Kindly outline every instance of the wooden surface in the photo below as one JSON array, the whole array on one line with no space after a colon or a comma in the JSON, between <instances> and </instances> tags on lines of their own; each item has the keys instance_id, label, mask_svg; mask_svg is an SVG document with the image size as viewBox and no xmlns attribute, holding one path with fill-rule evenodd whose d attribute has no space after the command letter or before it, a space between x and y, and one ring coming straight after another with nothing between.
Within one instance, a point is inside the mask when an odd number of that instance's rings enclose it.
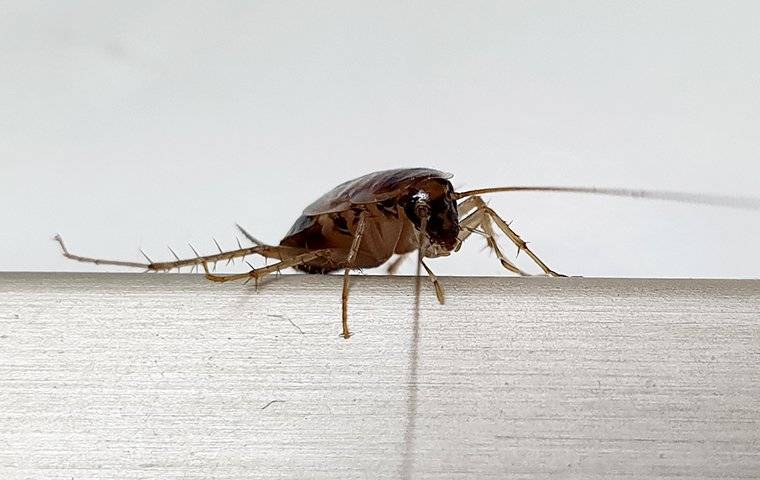
<instances>
[{"instance_id":1,"label":"wooden surface","mask_svg":"<svg viewBox=\"0 0 760 480\"><path fill-rule=\"evenodd\" d=\"M760 469L760 281L711 281L509 278L443 278L448 304L437 306L431 287L425 283L418 334L414 336L411 278L354 277L351 301L351 326L355 336L347 341L339 338L340 277L287 276L254 292L252 286L209 284L199 276L136 274L0 274L0 478L9 479L410 478L759 478Z\"/></svg>"}]
</instances>

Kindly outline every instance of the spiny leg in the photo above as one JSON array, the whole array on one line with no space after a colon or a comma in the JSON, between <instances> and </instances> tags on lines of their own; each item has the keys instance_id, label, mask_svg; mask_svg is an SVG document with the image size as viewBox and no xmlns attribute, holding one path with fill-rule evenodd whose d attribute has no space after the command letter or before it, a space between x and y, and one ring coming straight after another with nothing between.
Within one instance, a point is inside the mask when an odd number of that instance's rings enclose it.
<instances>
[{"instance_id":1,"label":"spiny leg","mask_svg":"<svg viewBox=\"0 0 760 480\"><path fill-rule=\"evenodd\" d=\"M353 240L346 262L346 267L344 271L342 295L342 337L348 339L351 335L348 328L348 305L350 270L356 258L366 226L366 211L362 211L358 217L358 223L355 231Z\"/></svg>"},{"instance_id":2,"label":"spiny leg","mask_svg":"<svg viewBox=\"0 0 760 480\"><path fill-rule=\"evenodd\" d=\"M253 268L249 272L238 274L219 275L211 273L208 268L207 262L202 262L205 273L205 277L210 281L222 283L244 279L257 281L261 278L273 273L277 273L284 269L304 264L319 258L332 258L334 254L339 253L338 249L320 249L294 255L274 264L259 268Z\"/></svg>"},{"instance_id":3,"label":"spiny leg","mask_svg":"<svg viewBox=\"0 0 760 480\"><path fill-rule=\"evenodd\" d=\"M420 261L421 265L426 271L435 289L436 295L438 301L442 306L445 302L445 294L443 288L436 275L432 271L425 263L424 261Z\"/></svg>"},{"instance_id":4,"label":"spiny leg","mask_svg":"<svg viewBox=\"0 0 760 480\"><path fill-rule=\"evenodd\" d=\"M522 276L529 276L530 274L524 271L507 258L505 254L501 250L498 245L490 217L486 216L481 225L486 235L489 246L494 251L503 267Z\"/></svg>"},{"instance_id":5,"label":"spiny leg","mask_svg":"<svg viewBox=\"0 0 760 480\"><path fill-rule=\"evenodd\" d=\"M459 218L464 218L459 222L460 231L455 251L460 249L462 244L471 234L476 232L481 233L485 233L477 230L482 221L483 215L477 208L479 204L476 198L472 197L471 196L457 206L457 209Z\"/></svg>"},{"instance_id":6,"label":"spiny leg","mask_svg":"<svg viewBox=\"0 0 760 480\"><path fill-rule=\"evenodd\" d=\"M386 271L390 275L395 275L401 265L406 258L406 254L401 254L391 262Z\"/></svg>"},{"instance_id":7,"label":"spiny leg","mask_svg":"<svg viewBox=\"0 0 760 480\"><path fill-rule=\"evenodd\" d=\"M473 233L480 233L484 235L484 233L478 230L483 219L483 214L479 211L475 211L460 221L459 228L460 229L457 240L457 244L454 250L459 251L464 241Z\"/></svg>"},{"instance_id":8,"label":"spiny leg","mask_svg":"<svg viewBox=\"0 0 760 480\"><path fill-rule=\"evenodd\" d=\"M463 217L473 210L479 206L479 203L476 197L469 197L457 206L458 216Z\"/></svg>"},{"instance_id":9,"label":"spiny leg","mask_svg":"<svg viewBox=\"0 0 760 480\"><path fill-rule=\"evenodd\" d=\"M479 205L477 197L473 197L462 203L469 203L471 207L469 210L475 207L475 211L460 222L460 233L458 237L458 243L455 249L457 252L461 247L462 243L474 232L479 232L478 227L483 229L482 233L485 237L489 247L493 250L503 267L512 272L524 276L529 276L529 274L518 267L506 257L498 246L495 234L492 227L490 219L483 208L485 205L481 200Z\"/></svg>"},{"instance_id":10,"label":"spiny leg","mask_svg":"<svg viewBox=\"0 0 760 480\"><path fill-rule=\"evenodd\" d=\"M518 234L512 230L506 222L495 212L489 208L489 216L493 219L496 224L510 239L518 248L518 250L524 250L529 257L549 276L562 277L567 276L556 272L548 267L544 262L531 251L526 242L522 240Z\"/></svg>"},{"instance_id":11,"label":"spiny leg","mask_svg":"<svg viewBox=\"0 0 760 480\"><path fill-rule=\"evenodd\" d=\"M66 247L61 236L57 234L53 238L61 247L63 256L72 260L100 265L108 265L130 267L149 269L149 264L134 262L110 260L98 259L71 254Z\"/></svg>"},{"instance_id":12,"label":"spiny leg","mask_svg":"<svg viewBox=\"0 0 760 480\"><path fill-rule=\"evenodd\" d=\"M522 240L518 234L512 230L508 224L478 196L471 197L478 205L477 210L485 213L496 225L517 247L518 251L525 251L528 256L549 276L566 276L556 272L551 269L531 251L526 242Z\"/></svg>"},{"instance_id":13,"label":"spiny leg","mask_svg":"<svg viewBox=\"0 0 760 480\"><path fill-rule=\"evenodd\" d=\"M149 263L145 263L111 260L87 257L71 254L66 247L60 235L55 235L54 240L58 242L65 257L77 261L102 265L108 265L140 268L151 271L165 271L188 266L190 267L203 264L214 263L255 254L270 258L281 258L304 253L303 249L280 246L258 245L253 247L241 248L230 251L221 251L217 254L202 256L190 245L190 247L196 255L195 257L168 262L153 262L143 253Z\"/></svg>"}]
</instances>

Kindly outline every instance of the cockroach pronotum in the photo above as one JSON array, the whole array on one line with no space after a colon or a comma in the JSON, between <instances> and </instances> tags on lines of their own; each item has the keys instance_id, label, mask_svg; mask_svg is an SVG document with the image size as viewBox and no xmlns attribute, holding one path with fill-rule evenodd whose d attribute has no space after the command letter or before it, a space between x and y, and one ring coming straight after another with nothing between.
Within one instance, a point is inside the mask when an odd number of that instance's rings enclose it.
<instances>
[{"instance_id":1,"label":"cockroach pronotum","mask_svg":"<svg viewBox=\"0 0 760 480\"><path fill-rule=\"evenodd\" d=\"M562 276L547 266L502 218L484 202L480 195L499 192L567 192L656 199L755 209L760 208L760 200L756 199L671 192L579 187L521 186L486 188L456 192L449 180L452 175L436 170L424 168L407 168L374 172L340 184L307 207L278 245L268 245L259 241L238 225L239 230L255 245L224 252L220 247L217 254L202 256L193 249L196 256L182 260L172 251L176 261L154 263L144 254L149 263L107 260L84 257L69 253L59 235L54 236L66 258L95 264L142 268L148 271L168 271L176 268L202 266L207 279L218 282L246 279L256 281L265 276L290 267L307 273L324 274L343 269L342 308L342 336L349 339L348 312L349 272L353 269L365 269L381 266L395 254L402 256L417 251L416 302L419 297L421 267L425 270L433 284L439 302L444 303L443 287L423 259L448 255L459 250L465 240L473 233L481 234L504 268L519 275L529 275L505 256L497 245L495 229L499 230L549 276ZM208 264L247 256L259 255L265 258L276 259L276 263L238 274L217 275L209 271ZM398 259L390 264L388 271L392 274L398 266Z\"/></svg>"}]
</instances>

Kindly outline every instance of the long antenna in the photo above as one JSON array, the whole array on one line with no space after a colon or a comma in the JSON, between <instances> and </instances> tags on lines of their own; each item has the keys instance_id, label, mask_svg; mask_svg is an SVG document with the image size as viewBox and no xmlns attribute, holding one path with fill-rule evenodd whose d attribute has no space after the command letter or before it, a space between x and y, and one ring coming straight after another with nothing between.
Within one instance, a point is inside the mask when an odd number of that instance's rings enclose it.
<instances>
[{"instance_id":1,"label":"long antenna","mask_svg":"<svg viewBox=\"0 0 760 480\"><path fill-rule=\"evenodd\" d=\"M736 208L756 210L760 210L760 198L701 194L681 192L649 190L640 190L613 188L579 187L547 186L508 186L502 187L484 188L454 193L454 198L459 199L481 194L505 192L552 192L589 194L622 197L671 201L677 202Z\"/></svg>"}]
</instances>

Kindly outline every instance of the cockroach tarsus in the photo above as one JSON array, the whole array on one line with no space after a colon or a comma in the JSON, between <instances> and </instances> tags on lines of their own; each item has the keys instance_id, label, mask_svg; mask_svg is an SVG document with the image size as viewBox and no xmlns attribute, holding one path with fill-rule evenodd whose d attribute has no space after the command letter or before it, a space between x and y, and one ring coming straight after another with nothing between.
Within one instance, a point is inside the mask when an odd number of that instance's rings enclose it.
<instances>
[{"instance_id":1,"label":"cockroach tarsus","mask_svg":"<svg viewBox=\"0 0 760 480\"><path fill-rule=\"evenodd\" d=\"M503 267L518 275L530 275L508 259L498 246L496 228L518 248L518 254L523 251L548 276L563 276L550 268L537 256L503 218L487 205L480 195L499 192L567 192L656 199L732 207L758 209L760 204L757 199L672 192L580 187L532 186L497 187L456 192L449 180L453 175L429 168L408 168L374 172L341 184L325 194L307 207L278 245L265 244L237 225L242 234L254 245L244 248L239 241L237 250L225 251L214 241L220 253L202 256L190 245L195 254L193 258L182 259L171 249L175 262L154 262L142 251L148 263L107 260L79 256L69 253L60 235L54 236L66 258L89 263L140 268L156 272L202 265L207 279L216 282L243 280L255 282L268 275L290 267L307 273L324 274L343 269L342 308L342 336L348 339L351 335L348 326L348 295L351 270L379 267L397 253L400 257L387 268L392 275L404 256L416 251L418 255L415 305L419 303L420 267L424 268L435 289L437 300L444 304L443 286L423 259L447 256L457 251L473 233L483 236ZM209 270L209 264L248 256L255 255L278 261L240 274L216 275Z\"/></svg>"}]
</instances>

